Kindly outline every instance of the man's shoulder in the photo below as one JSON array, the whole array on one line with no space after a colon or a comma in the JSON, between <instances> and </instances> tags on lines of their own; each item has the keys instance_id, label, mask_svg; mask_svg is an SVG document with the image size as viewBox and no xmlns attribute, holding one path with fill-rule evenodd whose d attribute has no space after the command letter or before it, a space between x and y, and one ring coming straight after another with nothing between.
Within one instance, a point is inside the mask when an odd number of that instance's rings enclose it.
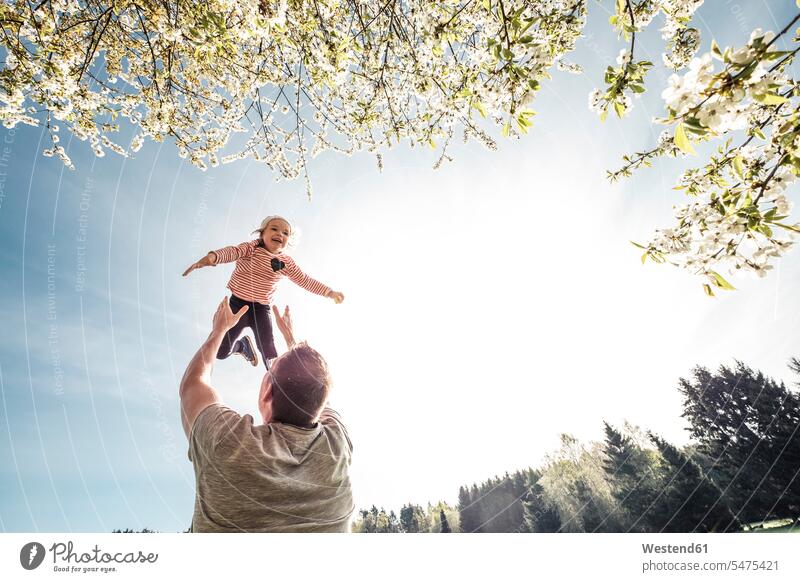
<instances>
[{"instance_id":1,"label":"man's shoulder","mask_svg":"<svg viewBox=\"0 0 800 582\"><path fill-rule=\"evenodd\" d=\"M197 416L192 429L193 434L198 429L202 430L204 426L210 424L236 422L243 417L234 410L219 402L214 402L205 407Z\"/></svg>"},{"instance_id":2,"label":"man's shoulder","mask_svg":"<svg viewBox=\"0 0 800 582\"><path fill-rule=\"evenodd\" d=\"M326 406L321 413L318 421L325 429L339 433L346 442L351 453L353 448L348 431L339 413L335 410L327 406Z\"/></svg>"},{"instance_id":3,"label":"man's shoulder","mask_svg":"<svg viewBox=\"0 0 800 582\"><path fill-rule=\"evenodd\" d=\"M209 455L231 435L240 434L251 429L253 424L251 415L242 415L223 404L217 402L209 405L199 413L192 427L190 442L190 459L193 451L202 450L205 456Z\"/></svg>"},{"instance_id":4,"label":"man's shoulder","mask_svg":"<svg viewBox=\"0 0 800 582\"><path fill-rule=\"evenodd\" d=\"M331 422L335 422L339 424L343 424L341 416L338 412L329 406L325 406L325 407L320 414L319 418L319 422L323 424L330 424Z\"/></svg>"}]
</instances>

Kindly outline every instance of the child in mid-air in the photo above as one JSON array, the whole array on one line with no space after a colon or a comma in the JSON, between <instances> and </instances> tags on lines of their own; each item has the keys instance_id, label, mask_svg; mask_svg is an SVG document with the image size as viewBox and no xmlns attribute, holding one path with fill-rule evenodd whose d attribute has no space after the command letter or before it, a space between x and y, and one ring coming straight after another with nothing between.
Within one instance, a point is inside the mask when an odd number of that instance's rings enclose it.
<instances>
[{"instance_id":1,"label":"child in mid-air","mask_svg":"<svg viewBox=\"0 0 800 582\"><path fill-rule=\"evenodd\" d=\"M344 295L315 280L302 272L291 257L282 253L292 235L292 229L288 221L279 216L269 216L263 220L259 228L252 232L259 235L258 239L212 251L189 267L182 275L187 276L193 269L236 261L236 265L227 287L231 290L230 307L235 314L245 305L250 307L236 325L227 332L217 354L217 359L224 359L234 353L241 355L254 366L258 366L258 357L248 336L237 339L244 328L249 327L253 330L257 347L268 369L270 360L276 357L270 314L270 306L278 281L285 276L308 291L332 299L338 304L344 300Z\"/></svg>"}]
</instances>

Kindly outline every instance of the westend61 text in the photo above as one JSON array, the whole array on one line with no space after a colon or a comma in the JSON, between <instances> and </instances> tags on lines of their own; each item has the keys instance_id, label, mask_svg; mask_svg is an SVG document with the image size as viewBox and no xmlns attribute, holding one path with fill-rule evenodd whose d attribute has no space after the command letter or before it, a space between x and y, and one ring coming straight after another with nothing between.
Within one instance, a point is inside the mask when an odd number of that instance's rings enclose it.
<instances>
[{"instance_id":1,"label":"westend61 text","mask_svg":"<svg viewBox=\"0 0 800 582\"><path fill-rule=\"evenodd\" d=\"M643 553L664 553L677 554L687 553L691 554L698 553L708 553L708 548L706 543L701 544L697 543L698 544L678 545L668 545L642 544Z\"/></svg>"},{"instance_id":2,"label":"westend61 text","mask_svg":"<svg viewBox=\"0 0 800 582\"><path fill-rule=\"evenodd\" d=\"M73 563L96 563L100 564L117 563L155 563L158 558L158 553L151 553L145 554L141 551L135 552L123 552L111 553L103 552L97 544L88 552L84 552L79 554L73 551L73 543L70 541L66 544L58 542L53 544L50 549L55 564L59 557L62 562Z\"/></svg>"}]
</instances>

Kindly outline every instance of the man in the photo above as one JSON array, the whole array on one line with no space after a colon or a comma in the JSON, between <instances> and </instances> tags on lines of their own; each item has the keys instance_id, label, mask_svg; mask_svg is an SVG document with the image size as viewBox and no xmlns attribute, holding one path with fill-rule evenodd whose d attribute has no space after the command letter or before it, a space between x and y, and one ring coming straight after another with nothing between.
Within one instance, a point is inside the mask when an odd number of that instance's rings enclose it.
<instances>
[{"instance_id":1,"label":"man","mask_svg":"<svg viewBox=\"0 0 800 582\"><path fill-rule=\"evenodd\" d=\"M193 532L347 532L354 509L349 476L352 445L339 415L327 406L330 380L325 359L305 343L295 344L288 306L283 315L273 306L277 326L285 338L288 351L273 361L262 382L258 398L258 408L265 424L255 426L250 415L242 416L223 405L210 380L217 351L224 336L248 310L247 305L234 314L225 297L214 315L211 334L190 362L182 379L180 390L183 427L189 441L189 458L193 462L196 478L196 498L192 526Z\"/></svg>"}]
</instances>

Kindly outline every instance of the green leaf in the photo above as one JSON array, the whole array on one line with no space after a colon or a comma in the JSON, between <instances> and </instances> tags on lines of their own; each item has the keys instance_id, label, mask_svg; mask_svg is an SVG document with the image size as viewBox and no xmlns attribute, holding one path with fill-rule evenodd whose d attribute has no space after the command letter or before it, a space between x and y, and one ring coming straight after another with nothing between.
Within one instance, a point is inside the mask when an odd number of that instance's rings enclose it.
<instances>
[{"instance_id":1,"label":"green leaf","mask_svg":"<svg viewBox=\"0 0 800 582\"><path fill-rule=\"evenodd\" d=\"M509 123L505 123L502 128L501 132L504 137L508 137L510 133L510 125Z\"/></svg>"},{"instance_id":2,"label":"green leaf","mask_svg":"<svg viewBox=\"0 0 800 582\"><path fill-rule=\"evenodd\" d=\"M733 161L733 166L735 171L739 178L744 179L744 174L745 170L744 168L743 159L741 155L737 155Z\"/></svg>"},{"instance_id":3,"label":"green leaf","mask_svg":"<svg viewBox=\"0 0 800 582\"><path fill-rule=\"evenodd\" d=\"M686 153L694 155L696 153L689 140L685 132L684 128L683 123L679 123L675 129L674 140L675 144L678 148Z\"/></svg>"},{"instance_id":4,"label":"green leaf","mask_svg":"<svg viewBox=\"0 0 800 582\"><path fill-rule=\"evenodd\" d=\"M761 224L758 228L757 231L763 234L767 237L772 237L773 233L771 228L769 228L769 226L765 224Z\"/></svg>"},{"instance_id":5,"label":"green leaf","mask_svg":"<svg viewBox=\"0 0 800 582\"><path fill-rule=\"evenodd\" d=\"M788 101L788 99L780 95L771 93L766 94L754 96L754 99L766 105L777 105Z\"/></svg>"},{"instance_id":6,"label":"green leaf","mask_svg":"<svg viewBox=\"0 0 800 582\"><path fill-rule=\"evenodd\" d=\"M718 273L714 271L709 271L709 275L712 279L712 283L718 287L727 290L737 290Z\"/></svg>"},{"instance_id":7,"label":"green leaf","mask_svg":"<svg viewBox=\"0 0 800 582\"><path fill-rule=\"evenodd\" d=\"M709 284L703 284L703 288L706 294L710 297L714 297L715 295Z\"/></svg>"},{"instance_id":8,"label":"green leaf","mask_svg":"<svg viewBox=\"0 0 800 582\"><path fill-rule=\"evenodd\" d=\"M472 107L476 109L484 119L487 117L487 111L484 105L481 101L476 100L471 103Z\"/></svg>"},{"instance_id":9,"label":"green leaf","mask_svg":"<svg viewBox=\"0 0 800 582\"><path fill-rule=\"evenodd\" d=\"M774 222L773 224L776 226L789 230L793 232L800 233L800 227L797 225L789 225L782 223Z\"/></svg>"}]
</instances>

